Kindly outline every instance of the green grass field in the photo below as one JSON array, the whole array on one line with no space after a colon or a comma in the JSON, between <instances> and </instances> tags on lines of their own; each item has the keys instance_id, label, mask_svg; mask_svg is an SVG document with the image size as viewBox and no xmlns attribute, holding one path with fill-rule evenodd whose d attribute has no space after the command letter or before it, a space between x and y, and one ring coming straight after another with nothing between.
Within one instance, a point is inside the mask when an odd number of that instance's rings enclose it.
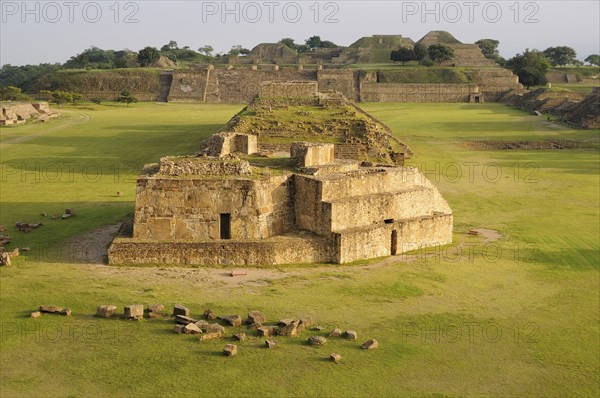
<instances>
[{"instance_id":1,"label":"green grass field","mask_svg":"<svg viewBox=\"0 0 600 398\"><path fill-rule=\"evenodd\" d=\"M129 107L114 105L67 107L53 123L0 129L2 177L0 220L17 247L29 246L33 250L0 270L0 314L2 326L0 358L0 397L58 396L62 397L217 396L376 396L599 396L599 303L599 131L578 131L548 124L546 120L499 104L363 104L363 108L388 125L416 153L410 164L419 166L439 188L454 210L455 240L449 247L342 266L294 266L249 270L248 276L238 279L224 276L225 270L206 268L126 268L62 262L67 240L106 225L115 224L134 209L135 176L143 164L154 162L161 156L194 153L200 141L220 127L243 106L222 105L138 103ZM94 318L96 306L104 304L127 305L136 303L187 304L196 318L208 307L221 314L262 310L270 320L309 315L324 327L322 334L337 326L358 331L358 342L330 339L327 345L316 349L304 343L313 330L298 338L281 338L278 350L262 349L262 340L254 337L240 344L239 356L225 359L220 353L226 341L198 342L194 337L172 333L173 319L133 321ZM551 140L582 141L584 150L478 150L468 143L474 140ZM32 320L28 314L44 303L69 307L74 311L70 318L47 315ZM503 236L493 243L466 233L473 227L495 229ZM12 225L18 221L45 223L28 234L17 232ZM71 206L77 215L66 220L50 220L39 213L59 214ZM379 350L365 351L358 346L370 337L379 340ZM344 357L338 366L326 361L333 351Z\"/></svg>"}]
</instances>

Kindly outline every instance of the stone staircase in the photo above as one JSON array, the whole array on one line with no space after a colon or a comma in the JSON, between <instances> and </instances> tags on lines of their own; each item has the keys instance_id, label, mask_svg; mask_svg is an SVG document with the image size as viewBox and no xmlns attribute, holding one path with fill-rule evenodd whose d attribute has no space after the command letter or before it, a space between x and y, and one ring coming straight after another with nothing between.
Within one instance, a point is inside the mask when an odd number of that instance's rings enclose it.
<instances>
[{"instance_id":1,"label":"stone staircase","mask_svg":"<svg viewBox=\"0 0 600 398\"><path fill-rule=\"evenodd\" d=\"M159 85L160 83L159 92L157 98L157 102L168 102L168 99L173 79L173 71L161 71L159 78Z\"/></svg>"}]
</instances>

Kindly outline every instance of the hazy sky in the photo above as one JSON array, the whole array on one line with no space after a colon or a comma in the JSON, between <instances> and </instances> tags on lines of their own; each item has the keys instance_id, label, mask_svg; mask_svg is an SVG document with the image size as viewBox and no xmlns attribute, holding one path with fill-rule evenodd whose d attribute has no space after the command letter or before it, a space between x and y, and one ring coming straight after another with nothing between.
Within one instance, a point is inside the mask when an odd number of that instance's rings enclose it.
<instances>
[{"instance_id":1,"label":"hazy sky","mask_svg":"<svg viewBox=\"0 0 600 398\"><path fill-rule=\"evenodd\" d=\"M159 47L174 39L180 47L187 45L194 49L210 43L217 52L226 52L235 44L250 48L261 42L275 42L284 37L290 37L301 43L310 36L317 35L341 45L349 45L361 37L376 34L400 34L416 41L430 30L446 30L467 44L482 38L493 38L500 41L500 51L503 56L510 57L526 48L544 49L551 46L566 45L575 48L580 60L593 53L600 53L600 0L580 1L426 1L257 1L167 1L163 0L121 1L110 0L84 1L14 1L0 0L0 63L13 65L61 62L91 46L117 50L126 48L137 51L147 45Z\"/></svg>"}]
</instances>

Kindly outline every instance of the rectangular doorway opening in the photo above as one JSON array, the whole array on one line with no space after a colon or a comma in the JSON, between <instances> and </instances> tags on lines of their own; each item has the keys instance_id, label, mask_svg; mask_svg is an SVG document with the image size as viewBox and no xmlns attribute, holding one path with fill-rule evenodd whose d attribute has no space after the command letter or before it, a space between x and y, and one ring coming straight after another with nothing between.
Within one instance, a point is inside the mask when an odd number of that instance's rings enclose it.
<instances>
[{"instance_id":1,"label":"rectangular doorway opening","mask_svg":"<svg viewBox=\"0 0 600 398\"><path fill-rule=\"evenodd\" d=\"M231 214L229 213L224 213L220 214L220 239L231 239Z\"/></svg>"},{"instance_id":2,"label":"rectangular doorway opening","mask_svg":"<svg viewBox=\"0 0 600 398\"><path fill-rule=\"evenodd\" d=\"M391 247L390 254L393 255L397 255L398 253L397 244L398 246L398 235L397 230L392 230L391 239Z\"/></svg>"}]
</instances>

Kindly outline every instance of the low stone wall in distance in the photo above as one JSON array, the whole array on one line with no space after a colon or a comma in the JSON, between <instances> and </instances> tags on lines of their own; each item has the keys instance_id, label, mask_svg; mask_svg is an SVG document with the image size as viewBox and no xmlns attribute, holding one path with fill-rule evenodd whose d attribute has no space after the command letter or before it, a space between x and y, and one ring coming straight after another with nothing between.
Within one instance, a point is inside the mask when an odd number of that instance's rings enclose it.
<instances>
[{"instance_id":1,"label":"low stone wall in distance","mask_svg":"<svg viewBox=\"0 0 600 398\"><path fill-rule=\"evenodd\" d=\"M477 85L467 84L415 84L393 83L363 83L361 86L361 100L365 102L388 102L411 103L452 103L469 102L469 98L470 94L475 94L479 92Z\"/></svg>"}]
</instances>

